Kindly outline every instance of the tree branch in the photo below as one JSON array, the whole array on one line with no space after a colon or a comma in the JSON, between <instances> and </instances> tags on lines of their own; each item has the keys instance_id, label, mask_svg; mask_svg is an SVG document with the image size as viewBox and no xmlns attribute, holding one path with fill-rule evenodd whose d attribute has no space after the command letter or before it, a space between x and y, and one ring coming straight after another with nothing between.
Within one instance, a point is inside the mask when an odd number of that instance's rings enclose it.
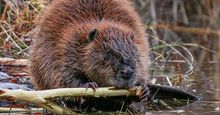
<instances>
[{"instance_id":1,"label":"tree branch","mask_svg":"<svg viewBox=\"0 0 220 115\"><path fill-rule=\"evenodd\" d=\"M127 90L121 89L116 90L112 87L105 87L103 88L98 88L95 92L93 89L89 88L86 90L86 88L66 88L56 89L37 91L31 91L17 90L13 90L1 89L0 92L0 98L5 99L12 101L16 101L27 102L32 103L40 107L42 107L56 114L76 114L76 113L67 108L63 107L60 106L53 102L47 99L49 99L59 97L67 97L82 96L97 97L116 96L135 96L140 94L141 88L142 87L135 87L131 89Z\"/></svg>"}]
</instances>

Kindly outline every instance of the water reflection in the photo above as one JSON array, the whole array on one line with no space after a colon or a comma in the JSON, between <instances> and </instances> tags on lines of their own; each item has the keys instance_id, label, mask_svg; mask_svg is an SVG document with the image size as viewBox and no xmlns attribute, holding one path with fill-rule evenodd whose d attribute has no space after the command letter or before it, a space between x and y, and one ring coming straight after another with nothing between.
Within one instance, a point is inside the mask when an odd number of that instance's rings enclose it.
<instances>
[{"instance_id":1,"label":"water reflection","mask_svg":"<svg viewBox=\"0 0 220 115\"><path fill-rule=\"evenodd\" d=\"M193 75L189 77L193 77L194 79L191 84L193 85L189 86L187 90L190 92L192 92L193 91L196 95L200 97L201 100L183 107L180 107L176 109L178 110L166 111L155 111L147 112L147 115L152 115L150 114L157 115L174 115L178 114L183 115L220 115L220 70L217 68L220 67L215 65L199 71L195 71Z\"/></svg>"}]
</instances>

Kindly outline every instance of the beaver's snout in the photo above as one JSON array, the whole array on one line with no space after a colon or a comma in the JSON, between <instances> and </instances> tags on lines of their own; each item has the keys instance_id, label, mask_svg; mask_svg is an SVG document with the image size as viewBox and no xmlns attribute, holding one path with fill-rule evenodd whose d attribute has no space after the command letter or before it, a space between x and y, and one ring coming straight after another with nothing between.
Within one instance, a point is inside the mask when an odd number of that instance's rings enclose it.
<instances>
[{"instance_id":1,"label":"beaver's snout","mask_svg":"<svg viewBox=\"0 0 220 115\"><path fill-rule=\"evenodd\" d=\"M124 64L123 64L121 69L118 74L118 77L120 77L126 80L130 80L133 76L134 78L134 68L128 65Z\"/></svg>"}]
</instances>

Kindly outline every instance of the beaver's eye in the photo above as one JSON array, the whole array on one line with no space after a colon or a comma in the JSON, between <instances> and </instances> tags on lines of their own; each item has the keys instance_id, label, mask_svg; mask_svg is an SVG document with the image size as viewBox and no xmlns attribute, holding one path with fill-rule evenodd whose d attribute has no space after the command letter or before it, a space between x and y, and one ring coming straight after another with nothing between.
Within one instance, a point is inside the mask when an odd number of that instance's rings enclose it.
<instances>
[{"instance_id":1,"label":"beaver's eye","mask_svg":"<svg viewBox=\"0 0 220 115\"><path fill-rule=\"evenodd\" d=\"M87 38L89 42L93 41L97 36L99 32L97 29L94 29L89 33Z\"/></svg>"}]
</instances>

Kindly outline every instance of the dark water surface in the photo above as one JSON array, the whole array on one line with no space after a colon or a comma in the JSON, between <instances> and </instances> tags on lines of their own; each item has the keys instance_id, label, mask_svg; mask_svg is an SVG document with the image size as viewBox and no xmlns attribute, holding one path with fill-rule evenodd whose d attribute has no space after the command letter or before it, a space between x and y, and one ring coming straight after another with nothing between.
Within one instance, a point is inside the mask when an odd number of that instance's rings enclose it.
<instances>
[{"instance_id":1,"label":"dark water surface","mask_svg":"<svg viewBox=\"0 0 220 115\"><path fill-rule=\"evenodd\" d=\"M191 104L187 105L183 107L178 107L177 109L173 110L152 111L150 111L145 114L150 115L220 115L220 74L219 66L214 66L210 67L205 68L207 69L195 70L194 74L189 77L194 79L193 80L190 85L189 87L188 85L187 91L191 92L200 98L200 100Z\"/></svg>"}]
</instances>

